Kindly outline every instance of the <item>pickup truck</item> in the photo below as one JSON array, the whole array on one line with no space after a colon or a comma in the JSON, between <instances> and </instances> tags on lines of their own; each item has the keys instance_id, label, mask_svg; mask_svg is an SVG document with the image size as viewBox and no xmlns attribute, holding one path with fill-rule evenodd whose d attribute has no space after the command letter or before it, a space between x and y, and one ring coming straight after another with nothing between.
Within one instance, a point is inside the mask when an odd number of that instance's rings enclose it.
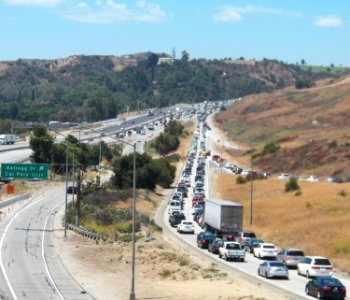
<instances>
[{"instance_id":1,"label":"pickup truck","mask_svg":"<svg viewBox=\"0 0 350 300\"><path fill-rule=\"evenodd\" d=\"M243 262L245 259L245 252L242 248L239 242L224 242L222 246L222 247L219 248L219 258L223 258L227 261L231 259L234 259L239 260Z\"/></svg>"}]
</instances>

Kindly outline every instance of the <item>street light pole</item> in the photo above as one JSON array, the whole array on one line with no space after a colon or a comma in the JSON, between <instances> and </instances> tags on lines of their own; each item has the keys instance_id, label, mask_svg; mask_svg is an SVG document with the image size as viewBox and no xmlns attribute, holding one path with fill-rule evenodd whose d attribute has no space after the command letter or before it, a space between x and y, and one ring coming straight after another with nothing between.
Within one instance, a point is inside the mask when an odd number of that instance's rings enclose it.
<instances>
[{"instance_id":1,"label":"street light pole","mask_svg":"<svg viewBox=\"0 0 350 300\"><path fill-rule=\"evenodd\" d=\"M67 210L68 194L68 190L67 192L68 186L68 144L66 141L66 183L65 200L65 207L64 224L64 239L66 242L67 238Z\"/></svg>"},{"instance_id":2,"label":"street light pole","mask_svg":"<svg viewBox=\"0 0 350 300\"><path fill-rule=\"evenodd\" d=\"M131 281L131 285L130 300L135 300L135 248L135 224L136 204L136 141L133 145L133 193L132 214L132 260Z\"/></svg>"},{"instance_id":3,"label":"street light pole","mask_svg":"<svg viewBox=\"0 0 350 300\"><path fill-rule=\"evenodd\" d=\"M102 134L100 134L99 149L99 164L98 169L99 167L98 176L98 184L101 185L101 167L102 151L102 147L101 142Z\"/></svg>"}]
</instances>

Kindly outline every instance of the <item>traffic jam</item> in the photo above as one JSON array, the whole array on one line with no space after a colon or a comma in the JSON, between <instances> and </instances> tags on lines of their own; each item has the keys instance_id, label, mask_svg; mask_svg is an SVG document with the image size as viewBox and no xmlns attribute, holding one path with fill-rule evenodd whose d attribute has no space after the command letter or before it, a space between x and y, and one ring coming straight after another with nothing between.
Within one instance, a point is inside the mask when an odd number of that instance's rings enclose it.
<instances>
[{"instance_id":1,"label":"traffic jam","mask_svg":"<svg viewBox=\"0 0 350 300\"><path fill-rule=\"evenodd\" d=\"M191 146L186 163L183 168L181 177L174 192L169 200L168 207L165 213L170 228L186 242L201 251L205 251L211 259L218 260L252 276L260 278L281 289L303 298L315 297L319 299L346 299L346 291L350 286L350 280L334 270L330 259L312 254L305 254L303 250L298 248L283 248L261 239L252 231L244 231L242 226L243 214L243 208L240 204L221 199L211 199L210 194L210 171L217 167L218 156L206 148L207 134L211 129L206 122L207 114L202 113L198 118Z\"/></svg>"}]
</instances>

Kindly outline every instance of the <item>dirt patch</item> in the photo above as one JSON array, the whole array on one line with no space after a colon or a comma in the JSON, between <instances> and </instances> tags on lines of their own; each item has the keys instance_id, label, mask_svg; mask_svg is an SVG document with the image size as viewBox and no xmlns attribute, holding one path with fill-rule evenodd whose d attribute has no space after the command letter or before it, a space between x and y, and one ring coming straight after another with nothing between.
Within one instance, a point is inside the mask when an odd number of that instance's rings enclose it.
<instances>
[{"instance_id":1,"label":"dirt patch","mask_svg":"<svg viewBox=\"0 0 350 300\"><path fill-rule=\"evenodd\" d=\"M253 186L253 225L249 225L250 211L250 184L235 184L236 174L213 174L215 198L227 199L244 205L244 214L243 229L255 231L259 237L280 247L299 247L304 250L307 255L319 255L329 257L337 268L346 272L350 272L350 261L349 244L350 229L348 225L350 221L350 184L298 182L301 188L301 195L297 196L293 193L284 192L285 182L277 179L255 180Z\"/></svg>"}]
</instances>

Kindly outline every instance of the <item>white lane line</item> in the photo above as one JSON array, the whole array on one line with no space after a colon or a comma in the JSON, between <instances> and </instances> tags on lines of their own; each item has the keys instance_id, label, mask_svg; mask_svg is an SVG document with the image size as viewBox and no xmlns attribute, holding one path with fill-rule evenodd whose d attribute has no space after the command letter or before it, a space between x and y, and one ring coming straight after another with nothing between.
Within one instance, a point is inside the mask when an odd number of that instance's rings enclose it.
<instances>
[{"instance_id":1,"label":"white lane line","mask_svg":"<svg viewBox=\"0 0 350 300\"><path fill-rule=\"evenodd\" d=\"M18 299L11 284L5 269L5 267L3 263L2 251L5 238L9 228L17 217L24 211L29 208L33 206L46 199L45 196L44 198L40 198L35 202L25 206L18 212L13 216L6 226L4 231L1 237L0 244L0 268L12 296L13 300L18 300Z\"/></svg>"},{"instance_id":2,"label":"white lane line","mask_svg":"<svg viewBox=\"0 0 350 300\"><path fill-rule=\"evenodd\" d=\"M52 285L53 285L59 296L62 300L65 300L64 296L62 294L58 288L52 277L48 267L45 255L44 243L45 239L45 234L48 220L52 213L56 208L56 207L60 205L61 202L64 202L64 200L63 200L53 207L47 216L45 220L44 229L42 235L42 258L44 262L45 269L48 275L50 281Z\"/></svg>"},{"instance_id":3,"label":"white lane line","mask_svg":"<svg viewBox=\"0 0 350 300\"><path fill-rule=\"evenodd\" d=\"M2 250L5 237L9 228L12 224L15 219L19 214L21 212L17 212L15 215L6 226L0 241L0 267L4 277L6 283L9 289L13 299L16 300L18 299L15 293L7 275L3 262L2 255Z\"/></svg>"}]
</instances>

